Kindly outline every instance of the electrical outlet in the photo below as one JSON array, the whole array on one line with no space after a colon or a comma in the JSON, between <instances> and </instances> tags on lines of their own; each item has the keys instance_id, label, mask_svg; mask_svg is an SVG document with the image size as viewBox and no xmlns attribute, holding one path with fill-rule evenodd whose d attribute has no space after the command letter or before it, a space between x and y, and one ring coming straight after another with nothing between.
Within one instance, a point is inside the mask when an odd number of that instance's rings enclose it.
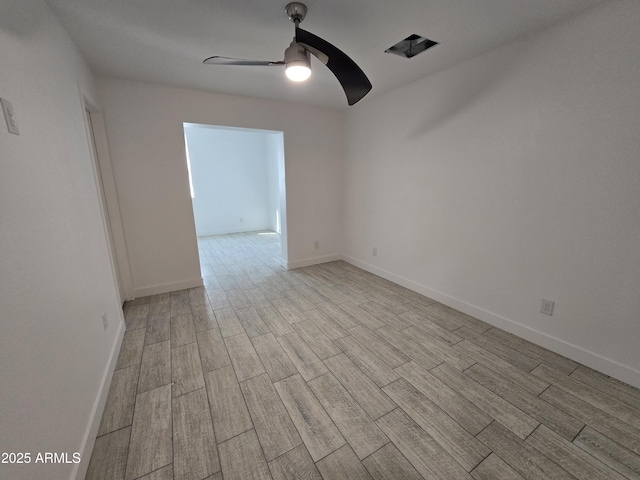
<instances>
[{"instance_id":1,"label":"electrical outlet","mask_svg":"<svg viewBox=\"0 0 640 480\"><path fill-rule=\"evenodd\" d=\"M549 300L542 299L541 304L540 312L547 315L552 316L553 314L554 302Z\"/></svg>"},{"instance_id":2,"label":"electrical outlet","mask_svg":"<svg viewBox=\"0 0 640 480\"><path fill-rule=\"evenodd\" d=\"M105 332L106 331L108 327L108 322L106 313L102 313L102 321Z\"/></svg>"},{"instance_id":3,"label":"electrical outlet","mask_svg":"<svg viewBox=\"0 0 640 480\"><path fill-rule=\"evenodd\" d=\"M378 254L377 247L373 247L372 251L372 255L374 256L378 256L376 255Z\"/></svg>"},{"instance_id":4,"label":"electrical outlet","mask_svg":"<svg viewBox=\"0 0 640 480\"><path fill-rule=\"evenodd\" d=\"M243 223L243 218L240 218L240 223Z\"/></svg>"},{"instance_id":5,"label":"electrical outlet","mask_svg":"<svg viewBox=\"0 0 640 480\"><path fill-rule=\"evenodd\" d=\"M319 242L317 239L314 243L314 249L319 249Z\"/></svg>"}]
</instances>

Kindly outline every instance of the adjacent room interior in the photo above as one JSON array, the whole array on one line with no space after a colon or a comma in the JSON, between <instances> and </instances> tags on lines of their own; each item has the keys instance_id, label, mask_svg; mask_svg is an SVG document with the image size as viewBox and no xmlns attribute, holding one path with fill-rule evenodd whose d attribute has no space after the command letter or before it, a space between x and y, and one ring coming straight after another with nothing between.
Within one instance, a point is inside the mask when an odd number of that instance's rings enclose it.
<instances>
[{"instance_id":1,"label":"adjacent room interior","mask_svg":"<svg viewBox=\"0 0 640 480\"><path fill-rule=\"evenodd\" d=\"M468 478L640 478L640 161L640 3L634 0L489 0L313 3L308 11L270 2L215 0L173 7L149 1L1 0L0 9L0 95L6 122L0 132L0 322L0 445L2 478L166 480L176 478ZM317 48L324 38L349 54L374 87L369 91L360 75L351 85L344 75L358 70L330 63ZM285 76L293 65L311 69L311 78L295 84ZM401 55L403 42L424 52ZM48 462L35 460L43 452L57 452Z\"/></svg>"},{"instance_id":2,"label":"adjacent room interior","mask_svg":"<svg viewBox=\"0 0 640 480\"><path fill-rule=\"evenodd\" d=\"M280 212L286 209L283 132L264 131L184 123L185 149L196 234L198 238L199 250L208 236L245 232L256 232L262 235L273 234L273 238L279 240L281 235L286 236L286 223L282 225ZM200 252L201 272L203 276L209 275ZM279 259L287 258L287 251L281 251Z\"/></svg>"}]
</instances>

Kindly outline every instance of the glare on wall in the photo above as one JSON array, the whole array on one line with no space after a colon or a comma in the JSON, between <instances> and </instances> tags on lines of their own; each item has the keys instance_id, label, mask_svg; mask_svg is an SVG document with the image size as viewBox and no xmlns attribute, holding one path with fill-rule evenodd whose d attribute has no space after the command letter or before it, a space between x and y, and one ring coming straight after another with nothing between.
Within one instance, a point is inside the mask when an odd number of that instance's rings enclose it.
<instances>
[{"instance_id":1,"label":"glare on wall","mask_svg":"<svg viewBox=\"0 0 640 480\"><path fill-rule=\"evenodd\" d=\"M187 137L185 132L184 139L185 142L186 160L188 172L189 185L190 189L190 194L192 199L195 197L194 192L191 170L191 166L189 154L188 142Z\"/></svg>"}]
</instances>

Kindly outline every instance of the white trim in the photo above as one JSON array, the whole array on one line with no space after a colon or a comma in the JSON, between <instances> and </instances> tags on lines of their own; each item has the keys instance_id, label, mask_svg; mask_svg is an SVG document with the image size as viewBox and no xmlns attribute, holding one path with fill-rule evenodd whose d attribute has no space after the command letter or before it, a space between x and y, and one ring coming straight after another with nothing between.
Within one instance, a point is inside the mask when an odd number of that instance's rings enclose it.
<instances>
[{"instance_id":1,"label":"white trim","mask_svg":"<svg viewBox=\"0 0 640 480\"><path fill-rule=\"evenodd\" d=\"M191 288L203 286L203 280L200 276L200 278L167 283L138 288L134 289L135 298L152 295L171 292Z\"/></svg>"},{"instance_id":2,"label":"white trim","mask_svg":"<svg viewBox=\"0 0 640 480\"><path fill-rule=\"evenodd\" d=\"M102 112L98 110L89 110L91 117L95 142L107 206L117 259L120 276L120 281L122 285L125 300L132 300L134 290L128 252L120 210L116 186L112 168L106 133L106 129Z\"/></svg>"},{"instance_id":3,"label":"white trim","mask_svg":"<svg viewBox=\"0 0 640 480\"><path fill-rule=\"evenodd\" d=\"M89 422L80 447L81 462L74 465L70 478L73 480L80 480L85 478L88 469L89 463L102 417L113 375L126 329L125 323L121 321L119 327L116 339L112 347L107 365L103 375L99 391L93 406Z\"/></svg>"},{"instance_id":4,"label":"white trim","mask_svg":"<svg viewBox=\"0 0 640 480\"><path fill-rule=\"evenodd\" d=\"M340 260L344 258L344 256L340 254L334 254L332 255L328 255L298 260L291 262L282 261L282 264L287 270L304 267L328 262Z\"/></svg>"},{"instance_id":5,"label":"white trim","mask_svg":"<svg viewBox=\"0 0 640 480\"><path fill-rule=\"evenodd\" d=\"M198 238L202 237L222 235L239 233L260 232L267 231L273 232L269 226L264 226L262 227L248 228L234 229L228 230L230 229L225 229L224 231L216 233L197 233Z\"/></svg>"},{"instance_id":6,"label":"white trim","mask_svg":"<svg viewBox=\"0 0 640 480\"><path fill-rule=\"evenodd\" d=\"M113 271L117 291L120 296L117 286L118 280L122 289L123 300L131 300L135 297L128 253L117 193L108 145L105 123L100 107L94 102L78 83L77 85L81 103L83 110L82 114L93 168L95 181L101 183L97 186L99 198L101 188L104 194L106 205L99 201L101 210L106 209L103 215L108 216L109 225L105 225L105 229L109 228L113 242L116 258L112 258L111 240L107 231L105 233L110 258L118 270L118 278L115 278L117 272ZM85 117L85 111L89 112L91 124L88 123ZM95 172L97 167L100 172ZM95 153L92 147L95 146Z\"/></svg>"},{"instance_id":7,"label":"white trim","mask_svg":"<svg viewBox=\"0 0 640 480\"><path fill-rule=\"evenodd\" d=\"M557 353L636 387L640 388L640 371L612 360L573 344L534 329L510 319L501 316L418 283L406 278L347 255L341 255L342 259L362 269L391 281L430 298L488 323Z\"/></svg>"}]
</instances>

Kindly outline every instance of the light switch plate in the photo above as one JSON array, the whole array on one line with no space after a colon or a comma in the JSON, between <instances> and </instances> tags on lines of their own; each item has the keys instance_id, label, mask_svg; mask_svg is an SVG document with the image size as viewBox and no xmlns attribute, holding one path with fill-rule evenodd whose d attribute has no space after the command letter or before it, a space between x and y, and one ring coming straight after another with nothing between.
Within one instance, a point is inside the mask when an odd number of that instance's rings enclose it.
<instances>
[{"instance_id":1,"label":"light switch plate","mask_svg":"<svg viewBox=\"0 0 640 480\"><path fill-rule=\"evenodd\" d=\"M19 131L15 117L14 110L12 104L7 100L3 98L0 98L0 102L2 106L7 126L9 132L14 134L19 135Z\"/></svg>"}]
</instances>

